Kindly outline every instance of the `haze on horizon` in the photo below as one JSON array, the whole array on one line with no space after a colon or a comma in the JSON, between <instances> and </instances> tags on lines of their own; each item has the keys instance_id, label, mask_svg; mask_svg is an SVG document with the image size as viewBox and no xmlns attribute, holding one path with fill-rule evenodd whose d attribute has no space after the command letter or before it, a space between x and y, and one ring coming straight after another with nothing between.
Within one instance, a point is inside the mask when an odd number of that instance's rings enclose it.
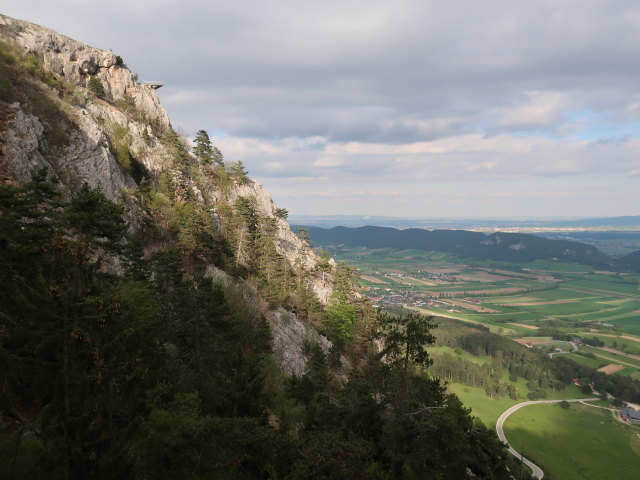
<instances>
[{"instance_id":1,"label":"haze on horizon","mask_svg":"<svg viewBox=\"0 0 640 480\"><path fill-rule=\"evenodd\" d=\"M368 0L311 2L277 0L199 1L139 0L135 2L0 0L0 13L47 26L90 45L115 51L142 80L164 80L159 94L175 125L191 135L205 128L228 160L243 160L251 175L267 187L277 204L295 215L379 215L438 218L561 217L598 217L640 214L640 89L640 3L633 1L565 1L515 2L500 0L447 2L415 0L393 2Z\"/></svg>"}]
</instances>

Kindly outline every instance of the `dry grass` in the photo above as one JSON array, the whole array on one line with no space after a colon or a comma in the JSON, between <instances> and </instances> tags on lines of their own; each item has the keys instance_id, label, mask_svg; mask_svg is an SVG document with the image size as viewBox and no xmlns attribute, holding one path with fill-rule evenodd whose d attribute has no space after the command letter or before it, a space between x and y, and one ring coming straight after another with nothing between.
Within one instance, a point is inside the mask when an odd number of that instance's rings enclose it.
<instances>
[{"instance_id":1,"label":"dry grass","mask_svg":"<svg viewBox=\"0 0 640 480\"><path fill-rule=\"evenodd\" d=\"M514 278L510 276L495 275L495 274L484 272L473 272L471 273L462 273L456 276L459 278L468 280L472 281L487 282L495 282L500 281L511 280Z\"/></svg>"},{"instance_id":2,"label":"dry grass","mask_svg":"<svg viewBox=\"0 0 640 480\"><path fill-rule=\"evenodd\" d=\"M496 313L499 311L481 306L481 305L459 300L447 298L442 300L453 305L462 307L471 310L478 312L485 313Z\"/></svg>"},{"instance_id":3,"label":"dry grass","mask_svg":"<svg viewBox=\"0 0 640 480\"><path fill-rule=\"evenodd\" d=\"M389 283L378 278L366 275L360 275L360 278L364 280L368 281L372 283L381 284L387 284Z\"/></svg>"},{"instance_id":4,"label":"dry grass","mask_svg":"<svg viewBox=\"0 0 640 480\"><path fill-rule=\"evenodd\" d=\"M540 345L549 344L553 342L553 340L551 339L535 338L516 338L518 339L513 339L518 343L519 343L523 345L527 343L529 343L533 345Z\"/></svg>"},{"instance_id":5,"label":"dry grass","mask_svg":"<svg viewBox=\"0 0 640 480\"><path fill-rule=\"evenodd\" d=\"M509 303L508 306L529 306L548 305L565 304L574 303L578 303L578 300L553 300L555 301L532 302Z\"/></svg>"},{"instance_id":6,"label":"dry grass","mask_svg":"<svg viewBox=\"0 0 640 480\"><path fill-rule=\"evenodd\" d=\"M625 368L623 365L613 364L609 364L605 366L598 369L597 370L597 371L610 375L617 372L622 370Z\"/></svg>"},{"instance_id":7,"label":"dry grass","mask_svg":"<svg viewBox=\"0 0 640 480\"><path fill-rule=\"evenodd\" d=\"M510 322L511 325L522 327L530 329L538 330L540 328L536 326L519 323Z\"/></svg>"}]
</instances>

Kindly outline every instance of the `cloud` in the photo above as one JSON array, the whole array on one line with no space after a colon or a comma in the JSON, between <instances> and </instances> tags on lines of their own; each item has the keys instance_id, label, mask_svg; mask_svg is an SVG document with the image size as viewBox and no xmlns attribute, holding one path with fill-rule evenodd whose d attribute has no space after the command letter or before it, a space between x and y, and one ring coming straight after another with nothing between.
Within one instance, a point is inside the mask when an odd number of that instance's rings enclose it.
<instances>
[{"instance_id":1,"label":"cloud","mask_svg":"<svg viewBox=\"0 0 640 480\"><path fill-rule=\"evenodd\" d=\"M565 112L565 108L567 104L566 95L556 92L525 92L526 100L522 101L514 108L508 109L502 113L501 118L497 124L501 126L522 129L547 129L552 128L560 122Z\"/></svg>"},{"instance_id":2,"label":"cloud","mask_svg":"<svg viewBox=\"0 0 640 480\"><path fill-rule=\"evenodd\" d=\"M55 28L63 33L97 47L114 49L141 78L162 79L166 85L158 92L174 123L192 134L201 128L208 130L229 160L242 159L251 173L280 196L295 190L296 182L322 185L323 191L336 192L343 188L365 192L384 191L381 185L393 183L393 190L406 192L418 212L422 201L437 205L437 197L421 197L417 184L447 183L453 192L441 192L442 206L461 184L488 183L503 193L517 183L525 193L552 181L557 191L577 192L607 178L608 195L602 189L598 203L554 196L555 206L527 197L510 208L561 214L581 208L616 214L640 200L628 183L640 173L640 95L637 90L640 63L629 60L640 57L640 4L634 0L605 1L511 2L500 0L445 2L426 0L365 0L316 2L239 0L235 2L211 0L113 2L24 0L3 6L4 13ZM373 198L361 197L363 214L387 207ZM324 196L314 209L342 208ZM627 203L617 200L621 191L629 193ZM481 195L475 184L469 191ZM472 197L460 197L463 206Z\"/></svg>"},{"instance_id":3,"label":"cloud","mask_svg":"<svg viewBox=\"0 0 640 480\"><path fill-rule=\"evenodd\" d=\"M345 164L344 160L338 157L331 157L325 156L317 159L313 164L314 167L323 168L328 168L337 167L341 166Z\"/></svg>"}]
</instances>

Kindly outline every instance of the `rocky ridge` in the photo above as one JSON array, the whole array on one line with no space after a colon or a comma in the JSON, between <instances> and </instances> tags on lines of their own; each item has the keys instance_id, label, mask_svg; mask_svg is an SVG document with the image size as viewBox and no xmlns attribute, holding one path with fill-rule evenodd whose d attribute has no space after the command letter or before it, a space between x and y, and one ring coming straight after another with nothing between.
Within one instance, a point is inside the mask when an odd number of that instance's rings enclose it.
<instances>
[{"instance_id":1,"label":"rocky ridge","mask_svg":"<svg viewBox=\"0 0 640 480\"><path fill-rule=\"evenodd\" d=\"M0 39L20 51L23 56L32 55L44 70L52 74L72 90L72 101L62 100L54 90L43 83L38 86L67 118L71 126L64 145L54 149L46 137L52 121L38 113L29 102L13 102L3 109L3 120L0 124L1 153L0 172L3 182L27 182L32 172L46 165L58 177L64 190L71 194L77 192L84 183L103 192L110 200L124 202L127 217L135 224L137 211L131 199L138 188L136 181L119 163L115 153L114 131L119 128L126 133L128 148L150 173L158 173L167 169L170 161L170 153L160 140L161 132L171 128L169 116L162 106L155 90L138 82L135 76L118 56L110 51L90 47L42 26L0 15ZM307 244L292 232L286 220L276 214L276 207L269 194L260 184L250 179L245 184L235 185L225 194L232 202L239 197L252 198L258 215L274 219L277 226L275 244L277 251L293 266L302 266L308 273L309 286L323 304L327 304L332 290L332 276L317 269L319 258ZM262 307L272 329L274 352L281 368L287 373L302 374L306 361L301 346L311 340L327 350L331 344L311 327L302 323L291 313ZM86 86L91 77L100 79L106 91L103 99L91 98ZM192 185L198 199L214 205L222 192L200 192ZM122 107L122 101L134 102L135 116Z\"/></svg>"}]
</instances>

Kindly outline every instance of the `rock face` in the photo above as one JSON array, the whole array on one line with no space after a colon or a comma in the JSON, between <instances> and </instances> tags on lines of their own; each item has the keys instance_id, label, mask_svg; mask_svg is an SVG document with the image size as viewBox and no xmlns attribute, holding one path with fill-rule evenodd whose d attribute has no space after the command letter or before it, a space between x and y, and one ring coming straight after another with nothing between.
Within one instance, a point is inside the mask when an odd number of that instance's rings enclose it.
<instances>
[{"instance_id":1,"label":"rock face","mask_svg":"<svg viewBox=\"0 0 640 480\"><path fill-rule=\"evenodd\" d=\"M59 77L73 93L72 99L62 100L57 92L40 81L37 87L47 102L63 115L70 126L63 144L55 148L51 147L47 134L55 120L39 114L26 99L3 107L0 101L0 181L27 182L33 172L45 166L58 177L64 190L71 194L78 191L84 183L103 192L110 200L119 202L137 191L138 185L118 160L116 143L125 144L128 151L152 173L158 173L170 167L171 155L169 147L164 146L157 135L171 128L169 117L160 104L157 94L152 88L137 83L131 72L113 52L89 47L47 28L0 15L0 40L12 45L24 56L33 55L44 69ZM250 180L244 184L234 184L226 191L200 191L195 185L191 186L197 201L213 205L224 196L231 205L239 197L251 198L259 216L273 218L277 226L275 247L291 266L307 270L308 285L322 303L327 303L332 291L333 276L316 268L319 258L307 244L291 231L286 220L280 217L269 193L257 182ZM270 310L254 288L242 280L235 280L220 270L210 266L208 275L241 289L247 302L260 310L270 324L275 359L285 373L301 375L306 367L305 349L309 342L318 344L327 352L331 343L291 313L281 309ZM104 101L88 95L86 84L90 77L99 77L105 89ZM139 224L140 209L125 200L125 214L132 225ZM127 111L126 104L135 112Z\"/></svg>"},{"instance_id":2,"label":"rock face","mask_svg":"<svg viewBox=\"0 0 640 480\"><path fill-rule=\"evenodd\" d=\"M278 228L276 247L279 253L285 257L290 263L300 262L303 268L311 272L311 286L314 292L322 303L326 304L332 291L332 276L314 271L319 259L313 250L295 234L291 230L287 221L276 216L276 207L269 193L258 182L252 181L248 184L238 186L231 193L231 202L235 201L239 197L247 197L255 199L257 214L264 217L271 217L276 219Z\"/></svg>"},{"instance_id":3,"label":"rock face","mask_svg":"<svg viewBox=\"0 0 640 480\"><path fill-rule=\"evenodd\" d=\"M284 374L300 376L305 373L307 362L307 356L306 351L309 345L317 344L327 354L332 346L331 342L311 327L300 321L294 314L283 309L267 310L255 289L244 282L236 282L223 271L211 265L207 269L207 275L214 280L222 282L228 288L235 288L240 289L247 304L261 311L265 316L270 327L272 339L272 347L274 358Z\"/></svg>"},{"instance_id":4,"label":"rock face","mask_svg":"<svg viewBox=\"0 0 640 480\"><path fill-rule=\"evenodd\" d=\"M169 126L169 117L161 105L156 91L151 87L137 83L132 73L114 52L90 47L60 34L51 29L0 14L0 38L16 46L25 54L32 54L41 61L46 70L60 76L73 85L85 87L89 79L94 76L101 80L105 89L107 99L112 101L121 98L126 94L134 98L136 105L148 115L149 119L154 119L165 126Z\"/></svg>"}]
</instances>

